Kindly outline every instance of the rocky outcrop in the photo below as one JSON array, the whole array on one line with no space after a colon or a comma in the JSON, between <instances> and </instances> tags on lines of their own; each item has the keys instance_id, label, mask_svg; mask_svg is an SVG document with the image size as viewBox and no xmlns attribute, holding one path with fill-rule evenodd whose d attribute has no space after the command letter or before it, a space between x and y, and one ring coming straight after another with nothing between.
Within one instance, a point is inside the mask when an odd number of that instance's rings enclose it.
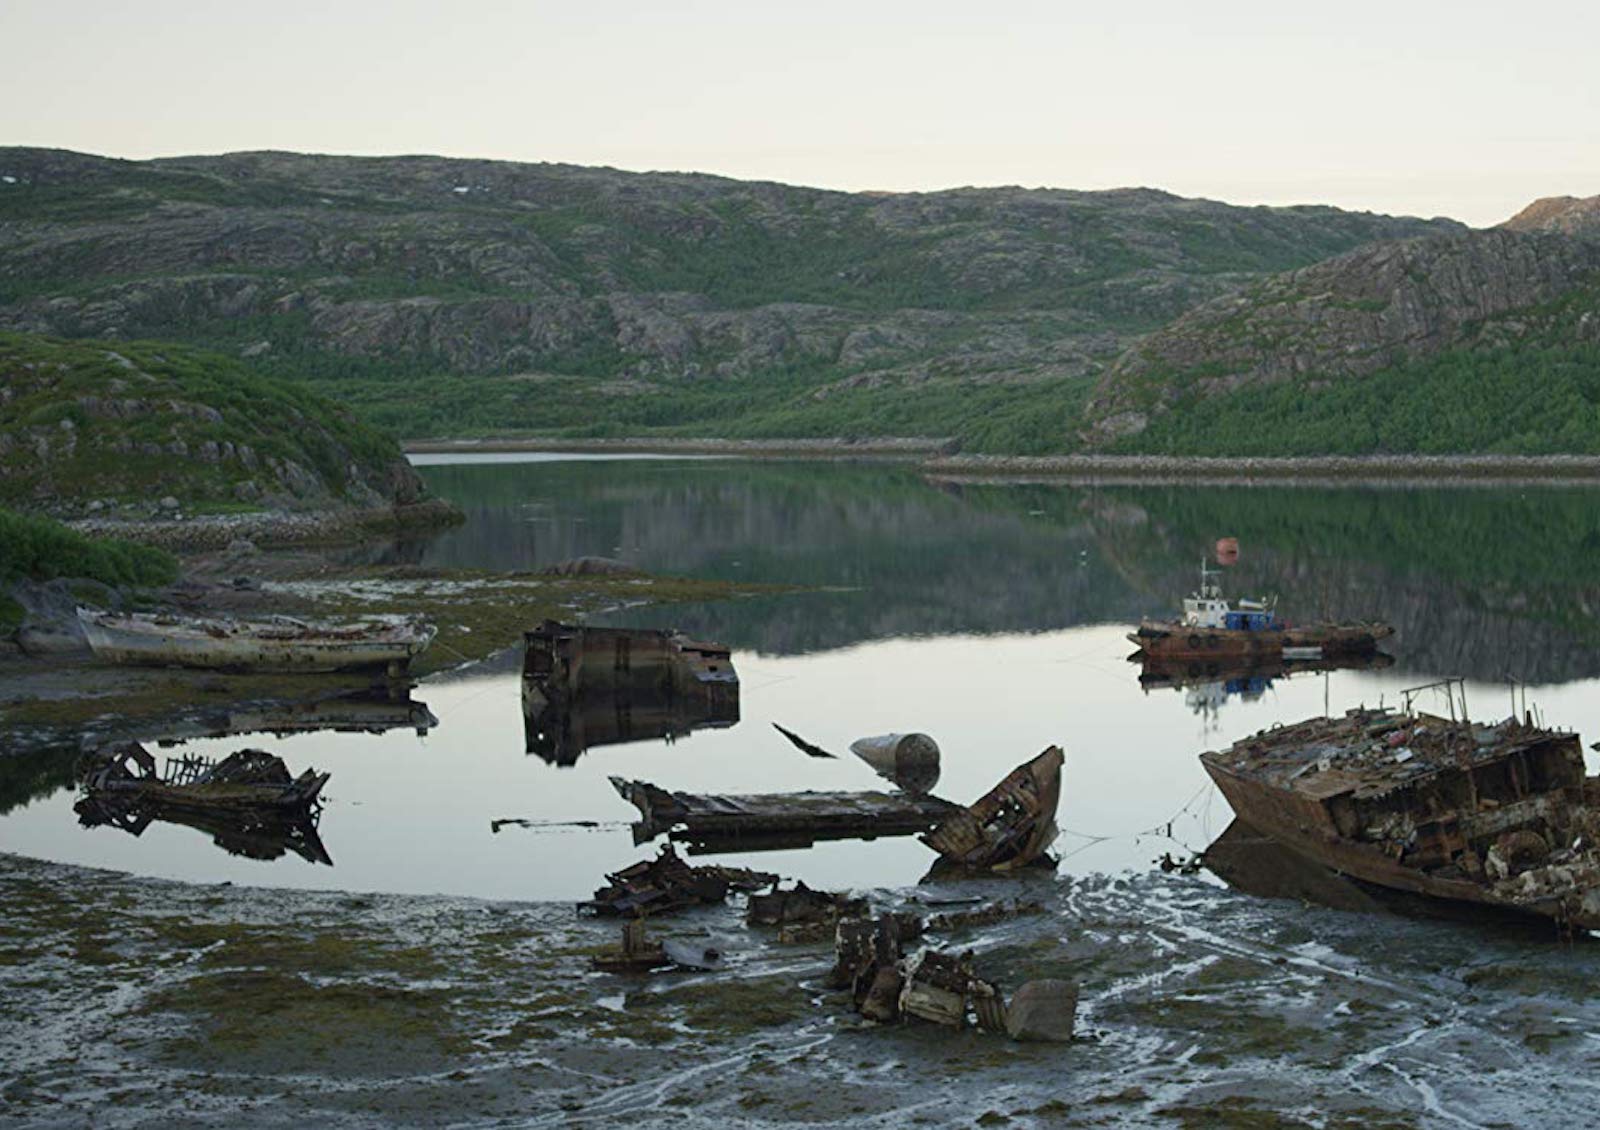
<instances>
[{"instance_id":1,"label":"rocky outcrop","mask_svg":"<svg viewBox=\"0 0 1600 1130\"><path fill-rule=\"evenodd\" d=\"M1205 397L1296 378L1337 379L1363 375L1461 344L1491 319L1547 303L1600 276L1600 245L1553 235L1498 229L1374 245L1253 284L1242 292L1204 304L1151 335L1123 355L1103 378L1088 409L1085 438L1094 445L1141 432L1152 417L1191 397Z\"/></svg>"},{"instance_id":2,"label":"rocky outcrop","mask_svg":"<svg viewBox=\"0 0 1600 1130\"><path fill-rule=\"evenodd\" d=\"M1600 196L1581 198L1569 196L1540 198L1500 225L1506 229L1525 232L1553 232L1585 238L1600 238Z\"/></svg>"}]
</instances>

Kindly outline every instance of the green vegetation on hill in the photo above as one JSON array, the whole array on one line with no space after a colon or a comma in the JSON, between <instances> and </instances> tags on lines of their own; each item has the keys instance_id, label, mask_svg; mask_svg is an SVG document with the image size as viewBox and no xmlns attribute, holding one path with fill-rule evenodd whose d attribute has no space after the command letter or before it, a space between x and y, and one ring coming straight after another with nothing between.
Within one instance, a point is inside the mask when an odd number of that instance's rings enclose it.
<instances>
[{"instance_id":1,"label":"green vegetation on hill","mask_svg":"<svg viewBox=\"0 0 1600 1130\"><path fill-rule=\"evenodd\" d=\"M248 509L266 505L375 504L419 489L394 440L309 388L252 373L238 361L173 343L71 341L0 332L0 501L12 506L55 507L105 500L152 504L168 494L190 509Z\"/></svg>"},{"instance_id":2,"label":"green vegetation on hill","mask_svg":"<svg viewBox=\"0 0 1600 1130\"><path fill-rule=\"evenodd\" d=\"M171 583L178 577L177 559L160 548L113 539L92 539L49 519L0 509L0 586L20 580L46 581L62 577L91 579L107 585L152 587Z\"/></svg>"},{"instance_id":3,"label":"green vegetation on hill","mask_svg":"<svg viewBox=\"0 0 1600 1130\"><path fill-rule=\"evenodd\" d=\"M1600 345L1539 341L1491 350L1458 349L1435 357L1403 363L1366 377L1324 382L1301 378L1263 388L1240 388L1224 394L1185 402L1181 408L1156 415L1145 432L1118 442L1107 450L1124 453L1263 456L1399 454L1600 454Z\"/></svg>"}]
</instances>

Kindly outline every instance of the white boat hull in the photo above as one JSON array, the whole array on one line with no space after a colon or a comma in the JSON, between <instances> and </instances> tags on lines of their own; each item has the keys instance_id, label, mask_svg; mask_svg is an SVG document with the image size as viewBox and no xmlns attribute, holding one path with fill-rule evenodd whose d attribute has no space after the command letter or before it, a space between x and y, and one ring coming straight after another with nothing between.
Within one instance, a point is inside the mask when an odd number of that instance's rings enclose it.
<instances>
[{"instance_id":1,"label":"white boat hull","mask_svg":"<svg viewBox=\"0 0 1600 1130\"><path fill-rule=\"evenodd\" d=\"M432 625L414 625L397 618L371 619L372 631L364 636L347 627L342 635L317 635L320 625L305 625L306 631L296 632L281 625L104 614L79 610L79 619L89 646L98 658L115 664L173 666L245 671L318 673L382 668L399 675L428 645L435 634Z\"/></svg>"}]
</instances>

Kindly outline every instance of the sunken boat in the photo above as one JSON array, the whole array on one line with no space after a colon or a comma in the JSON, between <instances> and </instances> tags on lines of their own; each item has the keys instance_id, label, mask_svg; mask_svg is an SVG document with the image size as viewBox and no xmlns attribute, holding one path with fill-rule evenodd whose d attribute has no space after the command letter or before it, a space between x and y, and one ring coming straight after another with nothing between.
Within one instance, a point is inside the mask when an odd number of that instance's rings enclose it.
<instances>
[{"instance_id":1,"label":"sunken boat","mask_svg":"<svg viewBox=\"0 0 1600 1130\"><path fill-rule=\"evenodd\" d=\"M703 728L726 728L739 722L740 684L727 646L694 639L675 631L575 626L547 620L525 635L522 695L526 750L555 765L570 766L591 747L658 738L672 741Z\"/></svg>"},{"instance_id":2,"label":"sunken boat","mask_svg":"<svg viewBox=\"0 0 1600 1130\"><path fill-rule=\"evenodd\" d=\"M177 666L231 671L324 673L342 671L382 671L395 678L404 675L413 659L429 646L437 629L415 617L381 615L337 620L309 620L281 615L260 621L184 616L168 613L119 613L78 608L77 615L89 647L96 657L115 664Z\"/></svg>"},{"instance_id":3,"label":"sunken boat","mask_svg":"<svg viewBox=\"0 0 1600 1130\"><path fill-rule=\"evenodd\" d=\"M1184 600L1181 618L1170 620L1143 619L1137 630L1127 636L1148 660L1192 660L1217 663L1280 656L1286 659L1309 660L1374 653L1379 642L1393 634L1393 627L1383 622L1315 622L1303 625L1290 624L1277 615L1275 600L1269 598L1229 600L1222 595L1217 573L1202 565L1199 589Z\"/></svg>"},{"instance_id":4,"label":"sunken boat","mask_svg":"<svg viewBox=\"0 0 1600 1130\"><path fill-rule=\"evenodd\" d=\"M1353 709L1340 717L1318 718L1257 733L1226 750L1203 753L1200 760L1241 821L1316 863L1378 887L1546 917L1567 928L1600 929L1600 789L1600 778L1587 777L1578 737L1512 716L1491 726L1470 723L1456 689L1440 683L1452 706L1447 717L1411 710L1412 691L1403 708Z\"/></svg>"}]
</instances>

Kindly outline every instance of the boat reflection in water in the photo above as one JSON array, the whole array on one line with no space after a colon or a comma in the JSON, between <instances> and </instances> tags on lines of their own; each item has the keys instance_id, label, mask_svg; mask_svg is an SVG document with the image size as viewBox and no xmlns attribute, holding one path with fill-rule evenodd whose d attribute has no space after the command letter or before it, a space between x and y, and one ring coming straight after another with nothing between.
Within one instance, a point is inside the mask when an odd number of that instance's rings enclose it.
<instances>
[{"instance_id":1,"label":"boat reflection in water","mask_svg":"<svg viewBox=\"0 0 1600 1130\"><path fill-rule=\"evenodd\" d=\"M229 709L224 716L207 714L196 717L190 725L171 731L157 741L166 747L199 737L217 738L267 732L279 737L291 734L330 731L334 732L378 734L397 729L412 729L420 738L440 722L425 703L413 699L407 686L383 688L363 688L309 702L284 702L251 704Z\"/></svg>"},{"instance_id":2,"label":"boat reflection in water","mask_svg":"<svg viewBox=\"0 0 1600 1130\"><path fill-rule=\"evenodd\" d=\"M332 860L317 832L321 809L320 792L331 774L308 770L293 778L282 759L260 750L241 750L218 762L198 757L167 758L164 771L158 772L155 758L137 743L126 743L86 754L78 769L82 795L73 807L83 827L113 826L138 837L155 821L191 826L211 836L215 844L231 854L262 860L274 860L291 851L310 862L332 865Z\"/></svg>"},{"instance_id":3,"label":"boat reflection in water","mask_svg":"<svg viewBox=\"0 0 1600 1130\"><path fill-rule=\"evenodd\" d=\"M1298 674L1344 670L1374 670L1392 666L1394 657L1381 652L1358 656L1314 657L1301 658L1290 655L1279 655L1252 660L1230 659L1159 659L1138 651L1128 658L1140 664L1139 682L1147 694L1153 689L1168 688L1184 692L1187 704L1195 714L1214 715L1230 700L1257 701L1278 679L1287 679Z\"/></svg>"},{"instance_id":4,"label":"boat reflection in water","mask_svg":"<svg viewBox=\"0 0 1600 1130\"><path fill-rule=\"evenodd\" d=\"M526 750L557 766L571 766L591 747L658 738L674 740L702 728L728 728L739 721L740 688L729 650L720 644L696 641L672 631L574 626L548 621L526 634L522 692Z\"/></svg>"}]
</instances>

